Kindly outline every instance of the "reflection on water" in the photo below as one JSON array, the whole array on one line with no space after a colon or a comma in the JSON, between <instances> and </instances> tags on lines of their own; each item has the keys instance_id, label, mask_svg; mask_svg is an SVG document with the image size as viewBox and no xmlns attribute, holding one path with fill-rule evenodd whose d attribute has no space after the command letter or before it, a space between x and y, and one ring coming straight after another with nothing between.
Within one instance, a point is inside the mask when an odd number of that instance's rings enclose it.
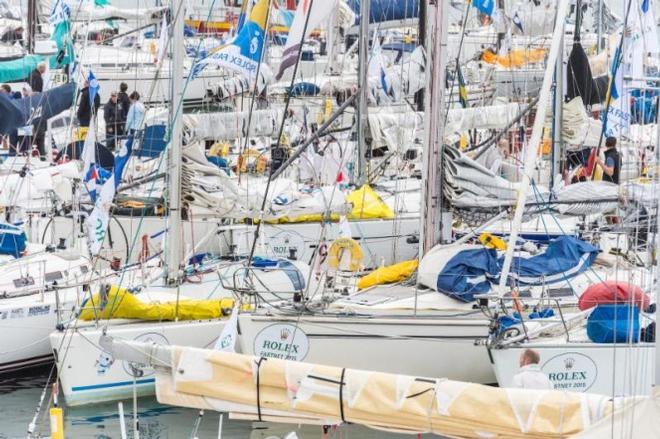
<instances>
[{"instance_id":1,"label":"reflection on water","mask_svg":"<svg viewBox=\"0 0 660 439\"><path fill-rule=\"evenodd\" d=\"M38 402L51 368L47 367L9 376L0 377L0 439L25 438L28 426L34 416ZM295 430L299 439L383 439L410 438L410 435L395 435L353 426L330 429L327 435L323 436L321 427L315 426L300 427L284 425L256 424L246 421L229 421L225 414L222 429L222 439L280 439ZM153 398L139 398L138 403L138 411L140 439L171 439L190 438L199 411L161 405ZM79 439L120 439L120 428L117 403L111 403L79 407L64 407L65 421L65 437ZM196 435L199 439L218 438L219 420L219 413L205 413ZM123 401L127 428L128 438L133 438L133 407L132 400ZM42 411L36 432L44 436L49 436L48 418Z\"/></svg>"}]
</instances>

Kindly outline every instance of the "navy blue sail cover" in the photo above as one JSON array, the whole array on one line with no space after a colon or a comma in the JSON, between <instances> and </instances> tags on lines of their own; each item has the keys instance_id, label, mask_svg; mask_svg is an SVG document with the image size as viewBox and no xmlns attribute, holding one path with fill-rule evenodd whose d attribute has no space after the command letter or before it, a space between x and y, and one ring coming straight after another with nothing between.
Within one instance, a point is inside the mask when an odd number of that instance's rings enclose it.
<instances>
[{"instance_id":1,"label":"navy blue sail cover","mask_svg":"<svg viewBox=\"0 0 660 439\"><path fill-rule=\"evenodd\" d=\"M530 257L513 257L508 282L520 285L533 285L550 284L572 278L588 269L591 265L599 252L597 248L588 243L571 236L562 236L551 242L543 253ZM462 251L449 260L438 276L437 283L437 290L449 296L465 302L470 302L474 300L474 295L486 293L490 291L492 283L498 283L504 260L504 255L499 256L497 251L493 249L482 248Z\"/></svg>"},{"instance_id":2,"label":"navy blue sail cover","mask_svg":"<svg viewBox=\"0 0 660 439\"><path fill-rule=\"evenodd\" d=\"M43 127L46 120L57 115L72 106L74 100L76 87L76 83L69 83L56 87L42 93L37 93L31 96L19 99L10 99L4 94L0 94L0 113L2 116L0 119L0 135L8 135L17 129L26 125L39 126L43 120Z\"/></svg>"}]
</instances>

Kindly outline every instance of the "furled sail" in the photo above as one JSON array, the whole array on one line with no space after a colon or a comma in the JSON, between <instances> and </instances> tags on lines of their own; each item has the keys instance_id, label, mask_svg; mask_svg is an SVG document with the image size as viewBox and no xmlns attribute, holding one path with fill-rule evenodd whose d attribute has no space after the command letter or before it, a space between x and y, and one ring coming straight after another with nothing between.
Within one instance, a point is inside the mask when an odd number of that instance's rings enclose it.
<instances>
[{"instance_id":1,"label":"furled sail","mask_svg":"<svg viewBox=\"0 0 660 439\"><path fill-rule=\"evenodd\" d=\"M619 403L606 396L545 390L506 389L461 382L324 366L273 358L262 358L227 352L120 341L104 336L100 344L117 358L151 364L158 368L156 381L158 402L172 405L230 412L236 416L279 422L335 424L350 422L381 429L413 433L431 433L455 437L531 437L554 438L565 437L581 432L613 411Z\"/></svg>"}]
</instances>

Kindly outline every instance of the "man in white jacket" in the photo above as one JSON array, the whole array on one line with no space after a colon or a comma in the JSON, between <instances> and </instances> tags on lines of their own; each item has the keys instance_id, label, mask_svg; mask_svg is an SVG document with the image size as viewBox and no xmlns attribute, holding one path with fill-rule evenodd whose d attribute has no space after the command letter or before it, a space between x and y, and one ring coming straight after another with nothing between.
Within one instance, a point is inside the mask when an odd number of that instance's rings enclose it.
<instances>
[{"instance_id":1,"label":"man in white jacket","mask_svg":"<svg viewBox=\"0 0 660 439\"><path fill-rule=\"evenodd\" d=\"M540 355L535 351L531 349L527 349L521 354L520 361L520 371L513 377L513 387L529 389L551 390L555 388L552 383L541 369L539 365L540 359Z\"/></svg>"}]
</instances>

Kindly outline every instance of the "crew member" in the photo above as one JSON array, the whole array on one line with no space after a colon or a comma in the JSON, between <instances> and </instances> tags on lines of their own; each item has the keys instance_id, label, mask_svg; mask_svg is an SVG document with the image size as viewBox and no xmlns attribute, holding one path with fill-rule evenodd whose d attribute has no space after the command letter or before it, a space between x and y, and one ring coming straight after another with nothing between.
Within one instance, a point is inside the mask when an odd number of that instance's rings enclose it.
<instances>
[{"instance_id":1,"label":"crew member","mask_svg":"<svg viewBox=\"0 0 660 439\"><path fill-rule=\"evenodd\" d=\"M521 355L519 361L520 369L513 379L513 387L528 389L551 390L554 388L552 383L540 368L539 364L540 360L540 356L537 351L530 349L526 349Z\"/></svg>"}]
</instances>

